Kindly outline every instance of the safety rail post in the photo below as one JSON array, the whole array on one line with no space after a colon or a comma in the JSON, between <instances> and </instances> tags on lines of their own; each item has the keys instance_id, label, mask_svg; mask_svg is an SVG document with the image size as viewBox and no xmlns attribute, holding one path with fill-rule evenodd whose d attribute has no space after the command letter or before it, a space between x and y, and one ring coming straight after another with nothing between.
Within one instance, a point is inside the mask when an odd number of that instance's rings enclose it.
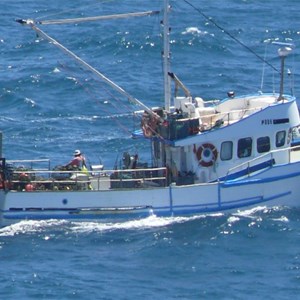
<instances>
[{"instance_id":1,"label":"safety rail post","mask_svg":"<svg viewBox=\"0 0 300 300\"><path fill-rule=\"evenodd\" d=\"M271 159L271 166L272 168L274 163L273 162L274 157L273 159L273 152L270 153Z\"/></svg>"},{"instance_id":2,"label":"safety rail post","mask_svg":"<svg viewBox=\"0 0 300 300\"><path fill-rule=\"evenodd\" d=\"M97 180L97 189L99 192L100 188L100 175L99 173Z\"/></svg>"}]
</instances>

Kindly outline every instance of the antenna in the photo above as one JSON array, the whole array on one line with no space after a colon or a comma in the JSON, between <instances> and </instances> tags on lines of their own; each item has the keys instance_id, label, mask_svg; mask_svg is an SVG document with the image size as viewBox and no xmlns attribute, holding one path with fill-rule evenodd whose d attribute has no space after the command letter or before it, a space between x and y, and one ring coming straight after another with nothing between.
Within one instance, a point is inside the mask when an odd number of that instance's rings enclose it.
<instances>
[{"instance_id":1,"label":"antenna","mask_svg":"<svg viewBox=\"0 0 300 300\"><path fill-rule=\"evenodd\" d=\"M284 68L285 58L291 53L293 49L291 44L284 44L282 43L283 46L282 47L278 49L278 54L281 59L281 71L280 88L280 92L279 96L277 100L279 101L284 99L283 95L284 85Z\"/></svg>"}]
</instances>

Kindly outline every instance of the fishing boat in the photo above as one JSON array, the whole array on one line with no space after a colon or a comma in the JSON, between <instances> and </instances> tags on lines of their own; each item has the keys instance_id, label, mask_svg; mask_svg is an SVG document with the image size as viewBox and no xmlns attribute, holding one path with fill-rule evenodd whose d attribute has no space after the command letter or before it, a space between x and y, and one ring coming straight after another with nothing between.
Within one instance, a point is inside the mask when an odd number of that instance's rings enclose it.
<instances>
[{"instance_id":1,"label":"fishing boat","mask_svg":"<svg viewBox=\"0 0 300 300\"><path fill-rule=\"evenodd\" d=\"M238 95L230 91L225 99L209 101L201 99L201 95L193 97L187 88L170 68L169 18L170 10L169 1L164 0L162 25L164 38L163 53L164 96L165 102L163 107L149 107L122 88L39 28L48 22L29 20L16 20L21 24L30 27L42 38L61 50L131 101L141 106L141 111L137 112L140 117L140 129L133 133L133 138L141 138L149 140L152 164L140 162L138 156L124 151L120 167L109 170L100 165L91 165L90 169L51 169L49 159L15 160L1 159L1 180L0 209L1 223L5 224L26 219L95 219L99 220L146 217L152 214L159 216L172 216L233 211L260 205L298 207L300 197L300 158L299 145L293 144L294 136L298 131L300 120L295 96L284 92L285 60L293 49L293 45L285 43L278 44L280 72L280 85L277 92ZM118 15L114 18L136 17L161 13L159 10ZM70 19L66 22L96 21L109 16L77 19ZM171 84L176 87L175 91L181 90L182 94L171 95ZM47 21L57 24L61 20Z\"/></svg>"}]
</instances>

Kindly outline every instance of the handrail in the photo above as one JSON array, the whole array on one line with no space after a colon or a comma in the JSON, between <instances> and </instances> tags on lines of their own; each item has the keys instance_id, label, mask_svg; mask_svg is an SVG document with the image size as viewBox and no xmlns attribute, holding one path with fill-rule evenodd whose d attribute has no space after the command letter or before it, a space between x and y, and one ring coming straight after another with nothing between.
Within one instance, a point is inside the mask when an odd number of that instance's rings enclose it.
<instances>
[{"instance_id":1,"label":"handrail","mask_svg":"<svg viewBox=\"0 0 300 300\"><path fill-rule=\"evenodd\" d=\"M105 175L118 172L119 173L137 172L144 171L162 171L166 170L166 167L154 167L152 168L145 168L125 169L117 169L97 170L84 170L86 171L78 170L39 170L35 169L29 170L31 169L25 170L15 170L12 172L17 173L25 173L23 172L30 173L47 173L51 174L60 173L64 173L68 174L70 173L79 174L83 174L85 173L91 175L101 173L99 174ZM29 159L27 162L31 162Z\"/></svg>"},{"instance_id":2,"label":"handrail","mask_svg":"<svg viewBox=\"0 0 300 300\"><path fill-rule=\"evenodd\" d=\"M28 162L33 170L34 163L35 164L42 163L46 163L47 165L47 169L41 168L35 170L39 170L43 171L46 170L50 170L51 166L50 159L26 159L22 160L6 160L6 164L12 164L19 163L28 164ZM21 165L20 167L22 167Z\"/></svg>"},{"instance_id":3,"label":"handrail","mask_svg":"<svg viewBox=\"0 0 300 300\"><path fill-rule=\"evenodd\" d=\"M40 162L50 162L50 159L34 159L26 160L22 159L24 160L6 160L7 163L17 163L21 162L26 163L31 162L29 163Z\"/></svg>"},{"instance_id":4,"label":"handrail","mask_svg":"<svg viewBox=\"0 0 300 300\"><path fill-rule=\"evenodd\" d=\"M275 153L282 152L288 152L289 156L289 162L291 162L291 157L290 152L297 149L298 148L299 150L299 146L292 146L294 147L289 147L282 149L275 149L269 152L263 154L257 157L251 159L238 165L228 169L227 173L225 177L225 181L226 181L228 176L233 173L234 170L241 169L244 167L242 166L247 166L248 170L250 168L250 164L258 160L262 160L265 156L266 157L270 156L271 161L272 160ZM249 176L251 172L247 174ZM273 165L272 163L271 168Z\"/></svg>"},{"instance_id":5,"label":"handrail","mask_svg":"<svg viewBox=\"0 0 300 300\"><path fill-rule=\"evenodd\" d=\"M223 123L219 125L223 125L222 127L230 125L244 118L250 111L250 113L254 113L263 109L263 107L256 107L254 108L246 108L235 110L228 111L224 112L218 112L211 114L206 114L202 115L200 109L199 114L200 114L199 118L205 126L203 127L201 131L205 131L213 129L216 126L220 126L216 123L222 121ZM235 115L239 115L239 117L232 117Z\"/></svg>"},{"instance_id":6,"label":"handrail","mask_svg":"<svg viewBox=\"0 0 300 300\"><path fill-rule=\"evenodd\" d=\"M39 170L35 169L9 170L10 174L7 178L9 189L13 190L30 191L35 190L39 191L44 190L50 191L57 190L107 190L113 188L125 188L141 186L146 187L157 186L166 186L167 182L167 170L164 166L157 168L148 168L126 169L102 170L97 171L89 170L84 171L76 170Z\"/></svg>"},{"instance_id":7,"label":"handrail","mask_svg":"<svg viewBox=\"0 0 300 300\"><path fill-rule=\"evenodd\" d=\"M253 114L256 111L262 110L264 108L262 107L256 107L254 108L246 108L233 110L229 111L213 113L214 114L200 115L200 119L204 117L205 118L211 118L216 116L220 117L220 116L225 119L226 116L229 121L230 118L228 117L232 114L243 113L244 116L247 112L253 111ZM200 109L200 114L201 114L201 110Z\"/></svg>"}]
</instances>

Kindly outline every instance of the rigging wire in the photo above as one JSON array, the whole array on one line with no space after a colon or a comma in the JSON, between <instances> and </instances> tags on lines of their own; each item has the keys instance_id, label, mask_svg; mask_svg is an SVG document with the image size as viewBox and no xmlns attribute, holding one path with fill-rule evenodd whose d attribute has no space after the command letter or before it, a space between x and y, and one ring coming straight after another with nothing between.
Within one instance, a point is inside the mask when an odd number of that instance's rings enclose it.
<instances>
[{"instance_id":1,"label":"rigging wire","mask_svg":"<svg viewBox=\"0 0 300 300\"><path fill-rule=\"evenodd\" d=\"M121 14L107 15L103 16L85 17L80 18L60 19L49 20L39 21L38 23L43 25L60 24L78 23L82 22L97 21L101 20L118 19L133 17L140 17L153 15L159 13L159 11L146 11L144 12L140 12Z\"/></svg>"},{"instance_id":2,"label":"rigging wire","mask_svg":"<svg viewBox=\"0 0 300 300\"><path fill-rule=\"evenodd\" d=\"M187 0L183 0L184 2L190 6L202 16L211 23L215 26L220 30L226 34L232 39L250 52L254 55L260 60L266 64L270 67L275 71L279 73L281 72L270 63L262 57L249 47L242 42L232 34L221 26L215 21L210 17L209 17L202 11Z\"/></svg>"},{"instance_id":3,"label":"rigging wire","mask_svg":"<svg viewBox=\"0 0 300 300\"><path fill-rule=\"evenodd\" d=\"M122 114L113 114L106 108L104 108L99 100L84 83L82 83L80 79L76 76L76 81L90 97L94 100L97 105L101 106L101 110L107 114L116 124L116 125L120 128L125 132L131 134L131 131L118 120L118 117L122 115L132 115L132 113L126 114L124 114L124 112L120 107L122 106L130 110L129 106L124 104L120 99L116 97L109 91L104 83L100 83L102 87L108 95L116 100L117 104L114 104L112 100L110 103L116 110L122 112ZM74 75L72 71L65 65L61 63L59 63L62 68L67 72L73 75ZM135 116L134 113L133 116Z\"/></svg>"},{"instance_id":4,"label":"rigging wire","mask_svg":"<svg viewBox=\"0 0 300 300\"><path fill-rule=\"evenodd\" d=\"M264 82L265 66L266 65L264 61L263 63L262 73L261 84L260 90L263 91ZM268 44L266 44L264 58L265 59L267 54L267 50Z\"/></svg>"},{"instance_id":5,"label":"rigging wire","mask_svg":"<svg viewBox=\"0 0 300 300\"><path fill-rule=\"evenodd\" d=\"M32 29L36 29L38 33L39 33L44 37L48 35L46 34L34 25L35 24L30 22L32 21L27 21L31 23L30 24L23 20L15 20L18 22L22 24L24 24L31 25ZM154 14L158 14L158 11L149 11L144 13L145 15ZM111 101L111 105L115 107L117 111L119 109L121 105L114 105ZM130 15L135 16L141 16L141 13L133 13ZM120 123L119 122L118 126L124 129L125 127ZM43 21L39 21L38 24L43 24ZM55 40L51 41L56 45L56 40L54 43L53 41ZM84 85L81 83L79 84L83 87ZM137 117L135 116L137 115L133 114L134 117ZM116 99L115 97L111 95L112 97ZM109 93L107 90L106 92L109 94ZM123 103L119 103L119 104L123 104L124 105ZM78 79L76 79L77 81L78 83ZM96 98L94 95L94 99ZM115 121L118 123L116 119ZM129 132L128 130L125 131ZM71 21L73 21L72 19ZM121 102L120 100L119 102ZM115 119L114 117L113 119ZM77 20L78 22L78 19Z\"/></svg>"}]
</instances>

